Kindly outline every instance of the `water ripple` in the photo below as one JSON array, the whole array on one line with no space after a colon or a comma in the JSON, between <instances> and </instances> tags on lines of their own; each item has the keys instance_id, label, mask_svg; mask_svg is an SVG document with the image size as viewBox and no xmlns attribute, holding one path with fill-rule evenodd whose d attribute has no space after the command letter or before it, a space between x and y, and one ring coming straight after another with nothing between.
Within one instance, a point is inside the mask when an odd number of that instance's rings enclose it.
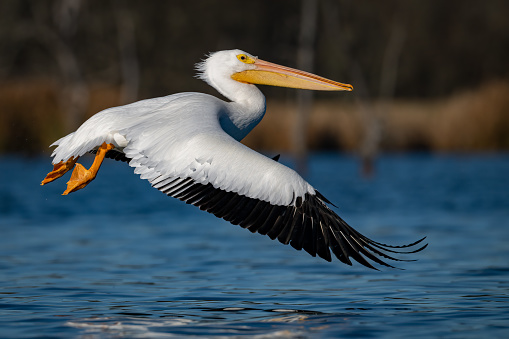
<instances>
[{"instance_id":1,"label":"water ripple","mask_svg":"<svg viewBox=\"0 0 509 339\"><path fill-rule=\"evenodd\" d=\"M336 262L326 263L261 236L252 234L154 191L122 164L110 163L101 170L101 174L87 189L66 197L60 197L62 187L56 183L40 189L38 182L47 169L47 159L0 158L0 172L12 180L0 182L0 334L4 338L67 337L90 338L199 338L328 338L389 337L506 338L509 334L509 224L509 175L509 155L482 157L385 156L380 159L377 176L369 182L357 177L356 159L323 153L312 157L309 180L331 200L342 206L339 213L363 232L383 242L405 242L427 234L430 245L415 262L404 264L404 271L386 269L375 273L359 266L349 267Z\"/></svg>"}]
</instances>

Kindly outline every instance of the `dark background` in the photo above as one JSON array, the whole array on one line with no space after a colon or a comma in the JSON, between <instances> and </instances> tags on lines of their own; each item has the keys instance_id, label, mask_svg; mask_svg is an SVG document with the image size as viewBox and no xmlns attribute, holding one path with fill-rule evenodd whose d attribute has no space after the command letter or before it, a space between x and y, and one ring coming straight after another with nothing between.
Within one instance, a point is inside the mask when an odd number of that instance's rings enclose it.
<instances>
[{"instance_id":1,"label":"dark background","mask_svg":"<svg viewBox=\"0 0 509 339\"><path fill-rule=\"evenodd\" d=\"M484 111L496 110L497 120L492 125L503 125L502 131L485 133L503 139L477 147L448 147L452 150L492 150L509 149L509 141L504 137L509 129L507 95L509 48L509 2L501 0L477 1L454 0L356 1L341 0L275 1L154 1L6 0L0 4L0 152L36 152L46 148L53 140L71 131L92 114L106 107L182 91L198 91L212 93L216 92L194 76L194 65L208 52L239 47L263 59L293 67L300 66L331 79L354 84L355 94L339 96L353 116L359 112L359 101L372 104L381 101L400 102L413 101L415 107L465 93L487 92L475 119L466 115L458 120L481 119ZM294 101L294 91L264 87L264 92L270 100ZM364 128L359 127L356 145L350 146L344 141L331 144L332 148L353 149L360 147ZM412 144L382 143L381 149L413 149ZM320 100L336 100L337 95L319 93L314 96ZM441 149L430 135L424 149ZM307 52L312 56L307 62L298 59ZM306 42L306 33L313 32Z\"/></svg>"}]
</instances>

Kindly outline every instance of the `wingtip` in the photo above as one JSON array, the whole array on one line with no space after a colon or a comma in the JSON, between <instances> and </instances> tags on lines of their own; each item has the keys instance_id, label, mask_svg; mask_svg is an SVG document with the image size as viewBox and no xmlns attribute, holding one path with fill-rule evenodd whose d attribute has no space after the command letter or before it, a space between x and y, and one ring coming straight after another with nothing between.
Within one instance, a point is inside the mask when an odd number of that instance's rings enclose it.
<instances>
[{"instance_id":1,"label":"wingtip","mask_svg":"<svg viewBox=\"0 0 509 339\"><path fill-rule=\"evenodd\" d=\"M338 206L337 206L330 201L324 196L319 192L317 191L315 191L317 197L324 202L333 206L336 208L338 208Z\"/></svg>"}]
</instances>

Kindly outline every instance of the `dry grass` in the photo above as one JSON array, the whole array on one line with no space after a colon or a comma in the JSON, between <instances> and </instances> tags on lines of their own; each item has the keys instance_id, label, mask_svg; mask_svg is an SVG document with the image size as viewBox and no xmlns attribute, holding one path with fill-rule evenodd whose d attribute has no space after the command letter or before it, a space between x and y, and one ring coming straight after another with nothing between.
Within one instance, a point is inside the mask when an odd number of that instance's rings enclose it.
<instances>
[{"instance_id":1,"label":"dry grass","mask_svg":"<svg viewBox=\"0 0 509 339\"><path fill-rule=\"evenodd\" d=\"M424 101L420 100L401 100L390 102L377 102L370 106L365 106L380 123L382 134L380 146L382 150L408 151L413 150L448 151L480 151L509 150L509 84L504 82L496 82L482 86L478 89L458 94L446 99ZM64 129L65 114L60 110L56 84L41 80L13 83L0 85L0 152L16 152L33 153L47 150L47 146L55 140L69 132ZM349 102L335 101L315 102L307 126L306 135L310 149L335 149L354 151L358 149L365 133L365 119L361 112L359 105ZM245 143L252 147L269 151L291 151L295 134L295 116L297 109L295 102L269 101L266 117L246 139ZM83 119L105 108L117 105L120 92L118 88L95 85L89 88L90 97L89 106Z\"/></svg>"},{"instance_id":2,"label":"dry grass","mask_svg":"<svg viewBox=\"0 0 509 339\"><path fill-rule=\"evenodd\" d=\"M431 136L434 149L449 151L455 150L464 151L509 150L509 84L504 82L497 82L486 85L475 91L470 91L456 95L452 98L441 103L439 113L435 114Z\"/></svg>"},{"instance_id":3,"label":"dry grass","mask_svg":"<svg viewBox=\"0 0 509 339\"><path fill-rule=\"evenodd\" d=\"M42 80L32 80L23 82L4 84L0 85L0 153L9 153L20 152L28 154L32 154L47 150L49 145L54 141L70 132L65 130L65 113L61 110L58 98L58 88L55 83ZM89 88L90 96L88 108L82 120L105 108L118 105L119 89L110 87L98 85Z\"/></svg>"},{"instance_id":4,"label":"dry grass","mask_svg":"<svg viewBox=\"0 0 509 339\"><path fill-rule=\"evenodd\" d=\"M0 95L0 150L6 152L18 151L33 152L39 150L42 144L47 144L49 140L55 133L62 121L52 87L45 83L35 81L28 83L15 83L1 86Z\"/></svg>"},{"instance_id":5,"label":"dry grass","mask_svg":"<svg viewBox=\"0 0 509 339\"><path fill-rule=\"evenodd\" d=\"M509 150L509 84L505 82L495 82L482 86L476 90L460 93L449 98L436 100L399 100L388 102L379 102L364 106L379 123L381 130L380 149L392 151L436 151L440 152L497 151ZM354 151L358 149L366 132L365 119L358 104L339 102L316 102L311 114L307 130L307 140L311 149L335 149ZM290 151L292 147L291 141L294 134L294 119L297 109L294 103L286 104L275 102L269 102L267 115L257 128L246 139L246 143L257 148Z\"/></svg>"}]
</instances>

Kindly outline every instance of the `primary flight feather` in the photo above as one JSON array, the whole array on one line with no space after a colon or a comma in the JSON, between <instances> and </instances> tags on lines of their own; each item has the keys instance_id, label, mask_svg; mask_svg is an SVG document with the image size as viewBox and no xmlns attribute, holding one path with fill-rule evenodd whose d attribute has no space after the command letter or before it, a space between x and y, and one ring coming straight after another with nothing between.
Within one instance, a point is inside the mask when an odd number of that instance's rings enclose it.
<instances>
[{"instance_id":1,"label":"primary flight feather","mask_svg":"<svg viewBox=\"0 0 509 339\"><path fill-rule=\"evenodd\" d=\"M231 101L227 102L210 95L199 93L182 93L136 102L128 105L106 109L92 116L74 132L56 141L52 146L57 146L52 155L54 167L41 184L49 183L74 168L64 195L83 188L94 179L105 157L126 161L142 179L146 179L156 188L166 194L198 207L232 223L278 240L299 250L303 249L312 255L331 261L331 251L341 261L350 265L352 259L370 268L375 268L371 262L390 267L383 259L398 260L391 253L414 253L426 248L408 249L420 243L423 239L408 245L392 246L375 242L356 231L326 205L331 203L293 170L252 150L239 142L261 121L266 111L265 97L254 84L270 85L304 89L333 91L352 90L352 85L340 83L305 72L263 61L241 50L229 50L213 53L196 66L201 78ZM87 152L96 153L95 161L88 170L76 161Z\"/></svg>"}]
</instances>

